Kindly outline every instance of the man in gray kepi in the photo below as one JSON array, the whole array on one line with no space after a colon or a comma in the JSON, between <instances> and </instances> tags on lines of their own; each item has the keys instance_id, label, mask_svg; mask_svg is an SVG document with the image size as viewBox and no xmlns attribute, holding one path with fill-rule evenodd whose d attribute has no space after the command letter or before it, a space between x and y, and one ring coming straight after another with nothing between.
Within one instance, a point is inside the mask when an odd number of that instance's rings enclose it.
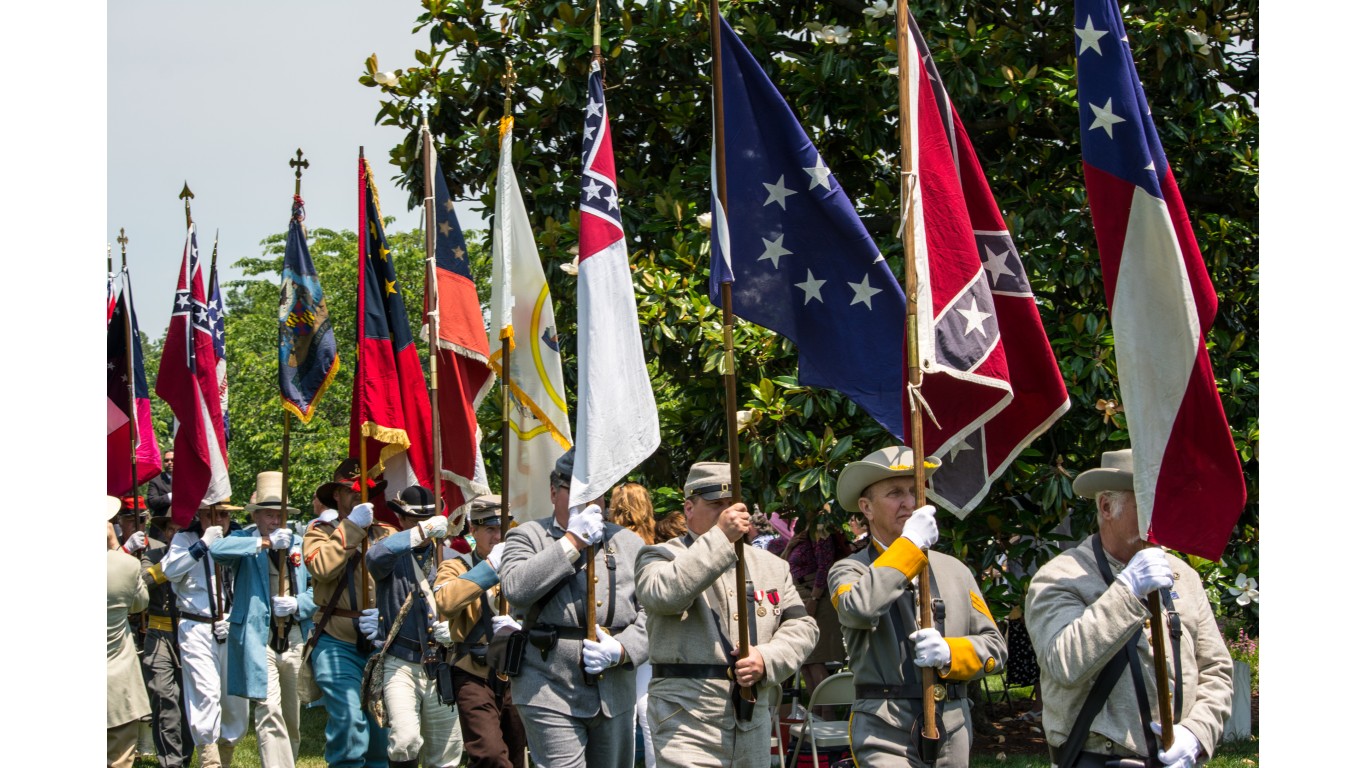
<instances>
[{"instance_id":1,"label":"man in gray kepi","mask_svg":"<svg viewBox=\"0 0 1366 768\"><path fill-rule=\"evenodd\" d=\"M769 706L781 683L798 670L817 642L817 622L806 613L786 562L762 549L745 545L746 594L736 595L736 546L752 526L746 506L733 497L728 463L700 462L691 467L684 488L687 531L683 535L641 551L636 586L648 618L653 677L649 685L648 716L658 767L667 768L769 765ZM738 658L738 624L741 610L748 614L750 649L746 658ZM757 700L747 718L733 686L737 683L751 688Z\"/></svg>"},{"instance_id":2,"label":"man in gray kepi","mask_svg":"<svg viewBox=\"0 0 1366 768\"><path fill-rule=\"evenodd\" d=\"M855 680L855 700L849 726L855 759L860 766L926 766L919 749L924 707L922 668L934 669L940 745L935 767L967 767L972 738L972 728L966 682L986 676L1005 662L1007 649L971 571L955 557L927 549L938 540L934 506L915 507L915 454L907 446L890 446L849 465L838 475L837 498L845 510L861 512L870 523L870 546L833 564L828 577L832 600L839 616ZM928 564L934 626L919 626L918 585ZM925 461L926 476L939 466L937 458Z\"/></svg>"},{"instance_id":3,"label":"man in gray kepi","mask_svg":"<svg viewBox=\"0 0 1366 768\"><path fill-rule=\"evenodd\" d=\"M635 661L647 658L645 615L636 600L635 563L644 542L635 533L602 520L602 498L571 513L568 501L575 454L572 449L558 460L549 477L553 515L511 528L498 571L512 613L520 620L528 638L519 675L511 678L512 699L522 719L533 763L549 768L631 768L634 758L635 696ZM587 590L585 550L594 545L596 588L591 598ZM585 632L587 599L594 599L599 628L593 637Z\"/></svg>"},{"instance_id":4,"label":"man in gray kepi","mask_svg":"<svg viewBox=\"0 0 1366 768\"><path fill-rule=\"evenodd\" d=\"M1232 707L1232 664L1198 574L1183 561L1157 547L1148 547L1139 531L1131 449L1103 453L1101 468L1085 471L1072 483L1077 495L1096 500L1099 532L1052 559L1035 574L1026 597L1025 618L1039 663L1045 733L1054 762L1064 768L1100 768L1107 765L1167 765L1188 768L1212 756ZM1172 748L1161 750L1151 636L1147 598L1154 591L1161 593L1166 610L1167 664L1175 721ZM1141 691L1132 682L1136 676L1145 680Z\"/></svg>"}]
</instances>

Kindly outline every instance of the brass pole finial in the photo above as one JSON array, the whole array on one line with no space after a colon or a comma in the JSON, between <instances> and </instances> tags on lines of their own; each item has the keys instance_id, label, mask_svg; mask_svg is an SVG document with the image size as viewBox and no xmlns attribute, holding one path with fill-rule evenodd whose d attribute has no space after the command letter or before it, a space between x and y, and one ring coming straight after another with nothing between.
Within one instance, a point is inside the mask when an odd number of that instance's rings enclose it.
<instances>
[{"instance_id":1,"label":"brass pole finial","mask_svg":"<svg viewBox=\"0 0 1366 768\"><path fill-rule=\"evenodd\" d=\"M126 268L126 247L129 240L126 236L124 228L120 227L120 234L117 240L121 247L121 265ZM110 271L112 271L112 257L110 262L111 266Z\"/></svg>"},{"instance_id":2,"label":"brass pole finial","mask_svg":"<svg viewBox=\"0 0 1366 768\"><path fill-rule=\"evenodd\" d=\"M289 161L289 166L295 169L295 188L294 192L295 196L299 196L301 191L301 178L303 169L309 168L309 161L304 159L301 148L296 148L296 158Z\"/></svg>"},{"instance_id":3,"label":"brass pole finial","mask_svg":"<svg viewBox=\"0 0 1366 768\"><path fill-rule=\"evenodd\" d=\"M515 72L510 58L505 61L505 74L501 76L500 81L505 90L504 107L504 116L509 116L512 112L512 86L516 84L518 78Z\"/></svg>"},{"instance_id":4,"label":"brass pole finial","mask_svg":"<svg viewBox=\"0 0 1366 768\"><path fill-rule=\"evenodd\" d=\"M185 209L187 228L192 224L192 220L190 204L190 200L194 198L194 194L190 189L186 180L179 198L185 200Z\"/></svg>"}]
</instances>

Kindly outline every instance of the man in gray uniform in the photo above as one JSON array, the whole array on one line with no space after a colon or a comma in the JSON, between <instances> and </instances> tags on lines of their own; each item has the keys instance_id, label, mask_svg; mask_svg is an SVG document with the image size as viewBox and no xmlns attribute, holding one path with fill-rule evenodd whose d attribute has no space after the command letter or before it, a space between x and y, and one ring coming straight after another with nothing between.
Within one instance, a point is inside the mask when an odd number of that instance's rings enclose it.
<instances>
[{"instance_id":1,"label":"man in gray uniform","mask_svg":"<svg viewBox=\"0 0 1366 768\"><path fill-rule=\"evenodd\" d=\"M601 499L571 514L568 504L573 448L558 460L549 478L554 515L525 523L510 531L498 573L513 615L520 619L528 638L520 675L511 679L512 700L522 718L533 763L548 768L591 766L595 768L631 768L634 758L635 694L635 660L647 658L645 617L636 600L635 563L644 542L633 532L603 521ZM593 547L596 585L593 594L599 627L594 637L585 632L587 588L584 550Z\"/></svg>"},{"instance_id":2,"label":"man in gray uniform","mask_svg":"<svg viewBox=\"0 0 1366 768\"><path fill-rule=\"evenodd\" d=\"M786 562L762 549L745 546L746 594L735 596L737 558L735 544L752 528L747 506L733 498L728 463L702 462L693 465L684 486L684 511L689 529L683 536L643 549L637 565L637 590L647 615L653 676L648 689L648 718L659 768L702 766L768 766L770 710L782 681L798 670L819 639L816 621L806 613ZM737 713L732 680L752 689L756 699L749 717ZM750 653L738 659L738 622L741 609L748 613Z\"/></svg>"},{"instance_id":3,"label":"man in gray uniform","mask_svg":"<svg viewBox=\"0 0 1366 768\"><path fill-rule=\"evenodd\" d=\"M169 546L154 535L145 539L147 546L141 550L142 577L148 587L149 597L147 632L143 641L142 664L153 712L153 734L160 768L183 768L189 765L193 746L187 720L181 706L182 675L177 636L178 614L175 595L160 565ZM159 533L168 530L169 516L152 517L153 528Z\"/></svg>"},{"instance_id":4,"label":"man in gray uniform","mask_svg":"<svg viewBox=\"0 0 1366 768\"><path fill-rule=\"evenodd\" d=\"M1025 617L1039 662L1045 733L1054 762L1067 768L1098 768L1119 759L1147 757L1162 764L1187 768L1212 757L1232 708L1232 663L1198 574L1182 560L1144 542L1139 532L1131 449L1103 453L1101 467L1080 474L1072 484L1078 496L1096 499L1099 532L1049 561L1035 574L1026 596ZM1167 666L1175 719L1172 748L1159 749L1151 631L1146 599L1154 590L1162 594L1166 612L1163 624L1169 635ZM1144 680L1142 691L1134 687L1134 675Z\"/></svg>"},{"instance_id":5,"label":"man in gray uniform","mask_svg":"<svg viewBox=\"0 0 1366 768\"><path fill-rule=\"evenodd\" d=\"M938 702L940 749L936 767L967 767L973 731L965 683L988 674L1006 661L1006 643L994 622L971 571L953 556L928 550L939 538L932 505L915 508L915 457L911 448L891 445L847 466L838 476L837 497L844 509L861 512L870 523L870 546L832 565L828 580L855 676L855 699L849 727L855 760L862 766L927 766L919 751L923 711L922 668L936 669L935 697ZM921 627L919 621L918 586L928 563L934 627ZM927 476L940 464L932 458L924 463Z\"/></svg>"}]
</instances>

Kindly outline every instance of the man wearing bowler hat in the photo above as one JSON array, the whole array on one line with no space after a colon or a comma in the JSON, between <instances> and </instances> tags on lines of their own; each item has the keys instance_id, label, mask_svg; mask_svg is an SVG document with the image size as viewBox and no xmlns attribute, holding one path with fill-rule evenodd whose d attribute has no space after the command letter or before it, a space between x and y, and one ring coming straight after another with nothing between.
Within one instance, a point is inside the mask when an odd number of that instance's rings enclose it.
<instances>
[{"instance_id":1,"label":"man wearing bowler hat","mask_svg":"<svg viewBox=\"0 0 1366 768\"><path fill-rule=\"evenodd\" d=\"M749 512L731 491L729 463L699 462L691 467L684 485L686 534L642 550L638 563L637 590L648 617L652 678L648 690L648 719L658 767L673 768L696 766L752 766L769 764L770 706L781 683L799 669L819 639L816 621L806 613L786 562L765 550L744 544L746 588L736 596L737 543L752 529ZM738 625L741 610L748 614L749 654L740 659ZM737 712L738 684L750 688L756 696L752 712Z\"/></svg>"},{"instance_id":2,"label":"man wearing bowler hat","mask_svg":"<svg viewBox=\"0 0 1366 768\"><path fill-rule=\"evenodd\" d=\"M521 629L520 624L509 616L497 614L500 591L498 572L504 546L501 542L501 496L483 495L470 502L468 515L475 544L473 551L442 562L436 579L435 594L440 616L449 620L455 653L454 671L458 709L470 768L510 768L521 765L526 742L523 726L511 698L508 681L499 678L488 662L487 655L492 638Z\"/></svg>"},{"instance_id":3,"label":"man wearing bowler hat","mask_svg":"<svg viewBox=\"0 0 1366 768\"><path fill-rule=\"evenodd\" d=\"M229 618L227 693L256 701L255 726L261 765L274 767L294 766L300 744L298 683L303 643L315 608L301 556L302 539L286 527L286 516L300 512L282 503L282 473L271 471L258 474L255 494L247 507L253 523L212 543L209 554L231 571L235 599Z\"/></svg>"},{"instance_id":4,"label":"man wearing bowler hat","mask_svg":"<svg viewBox=\"0 0 1366 768\"><path fill-rule=\"evenodd\" d=\"M971 571L955 557L928 549L938 540L934 506L915 507L915 454L908 446L889 446L848 465L838 476L838 502L848 511L861 513L869 523L870 546L832 565L828 578L832 601L838 613L854 676L855 696L849 728L856 762L863 766L967 767L973 732L966 684L997 669L1006 660L1006 644L994 621ZM920 745L924 704L923 672L926 667L935 671L939 741L938 758L931 764L922 757ZM920 625L919 582L928 571L932 598L933 627ZM940 464L933 456L923 464L927 477Z\"/></svg>"},{"instance_id":5,"label":"man wearing bowler hat","mask_svg":"<svg viewBox=\"0 0 1366 768\"><path fill-rule=\"evenodd\" d=\"M1035 574L1026 596L1025 617L1039 664L1045 734L1054 763L1067 768L1100 768L1107 765L1167 765L1187 768L1212 757L1232 708L1232 663L1198 574L1182 560L1147 543L1138 528L1138 510L1134 490L1132 450L1104 452L1101 467L1084 472L1072 483L1078 497L1095 498L1099 532L1053 558ZM1155 592L1161 595L1166 614L1162 623L1168 635L1167 668L1175 721L1171 749L1161 749L1148 597ZM1134 686L1135 677L1144 680L1141 689Z\"/></svg>"}]
</instances>

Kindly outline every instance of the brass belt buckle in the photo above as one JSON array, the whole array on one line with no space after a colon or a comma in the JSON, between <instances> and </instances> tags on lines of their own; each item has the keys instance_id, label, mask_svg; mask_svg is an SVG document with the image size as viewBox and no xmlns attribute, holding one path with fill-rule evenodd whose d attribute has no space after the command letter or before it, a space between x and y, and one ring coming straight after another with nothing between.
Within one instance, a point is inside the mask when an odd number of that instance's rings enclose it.
<instances>
[{"instance_id":1,"label":"brass belt buckle","mask_svg":"<svg viewBox=\"0 0 1366 768\"><path fill-rule=\"evenodd\" d=\"M939 682L933 685L933 697L935 701L940 702L944 701L947 697L947 687Z\"/></svg>"}]
</instances>

